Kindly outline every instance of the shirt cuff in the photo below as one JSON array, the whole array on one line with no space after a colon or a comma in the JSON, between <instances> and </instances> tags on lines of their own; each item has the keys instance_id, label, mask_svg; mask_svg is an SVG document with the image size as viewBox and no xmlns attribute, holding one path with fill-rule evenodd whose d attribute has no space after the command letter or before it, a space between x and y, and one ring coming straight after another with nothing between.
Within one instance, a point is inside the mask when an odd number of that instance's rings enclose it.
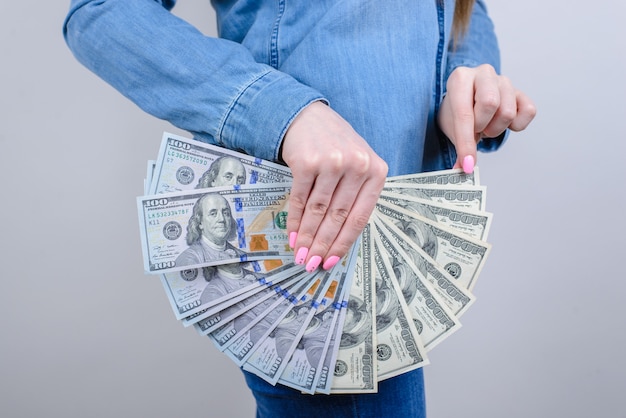
<instances>
[{"instance_id":1,"label":"shirt cuff","mask_svg":"<svg viewBox=\"0 0 626 418\"><path fill-rule=\"evenodd\" d=\"M485 152L490 152L498 150L505 142L508 137L510 131L507 129L502 133L498 136L494 138L483 138L478 142L477 147L478 151Z\"/></svg>"},{"instance_id":2,"label":"shirt cuff","mask_svg":"<svg viewBox=\"0 0 626 418\"><path fill-rule=\"evenodd\" d=\"M248 154L268 160L276 161L280 159L280 147L285 133L290 124L300 111L309 104L319 100L326 101L322 94L314 89L300 83L290 76L275 70L271 70L260 75L244 88L228 108L218 133L217 141L228 148L242 150Z\"/></svg>"}]
</instances>

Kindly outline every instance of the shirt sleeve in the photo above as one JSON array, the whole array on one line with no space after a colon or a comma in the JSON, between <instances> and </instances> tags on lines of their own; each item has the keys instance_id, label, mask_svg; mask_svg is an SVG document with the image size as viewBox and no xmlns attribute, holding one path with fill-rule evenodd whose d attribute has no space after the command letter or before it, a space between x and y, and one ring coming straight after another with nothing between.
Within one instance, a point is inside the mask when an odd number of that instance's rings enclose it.
<instances>
[{"instance_id":1,"label":"shirt sleeve","mask_svg":"<svg viewBox=\"0 0 626 418\"><path fill-rule=\"evenodd\" d=\"M473 9L468 29L464 36L455 45L451 43L449 48L446 72L446 79L454 69L460 66L475 67L482 64L491 64L495 69L497 73L500 73L500 53L493 23L488 15L486 7L482 0L476 0Z\"/></svg>"},{"instance_id":2,"label":"shirt sleeve","mask_svg":"<svg viewBox=\"0 0 626 418\"><path fill-rule=\"evenodd\" d=\"M318 91L300 83L290 76L262 63L257 63L247 49L238 43L206 36L191 25L169 12L176 0L72 0L63 28L65 40L77 60L147 112L193 134L197 139L269 160L277 160L282 139L289 124L304 107L314 101L325 99Z\"/></svg>"},{"instance_id":3,"label":"shirt sleeve","mask_svg":"<svg viewBox=\"0 0 626 418\"><path fill-rule=\"evenodd\" d=\"M475 67L484 64L491 64L499 75L500 73L500 53L493 23L488 14L483 0L476 0L474 5L470 22L467 32L456 45L451 45L448 53L448 57L446 69L446 80L453 70L460 66ZM505 141L508 136L508 130L495 138L484 138L478 144L478 150L485 152L497 150Z\"/></svg>"}]
</instances>

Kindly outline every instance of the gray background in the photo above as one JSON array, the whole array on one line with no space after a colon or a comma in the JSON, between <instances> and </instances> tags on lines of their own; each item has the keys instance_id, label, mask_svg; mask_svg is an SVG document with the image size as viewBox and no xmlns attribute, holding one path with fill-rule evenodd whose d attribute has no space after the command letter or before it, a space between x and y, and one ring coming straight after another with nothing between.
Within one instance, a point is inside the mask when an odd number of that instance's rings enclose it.
<instances>
[{"instance_id":1,"label":"gray background","mask_svg":"<svg viewBox=\"0 0 626 418\"><path fill-rule=\"evenodd\" d=\"M142 191L146 160L155 158L163 129L182 133L145 114L73 60L61 38L61 26L69 1L37 1L4 1L0 18L0 172L3 185L0 209L0 330L0 417L252 416L254 404L236 367L205 339L176 322L157 278L143 275L135 201ZM625 157L625 60L624 1L613 0L597 5L580 1L491 1L489 5L502 44L504 72L536 101L540 113L529 130L512 136L501 153L480 156L481 180L488 188L488 209L496 215L490 237L494 249L475 289L478 300L463 319L464 328L430 354L431 364L426 367L428 408L431 417L626 417L622 394L626 386L624 319ZM181 1L176 11L213 34L213 19L207 1Z\"/></svg>"}]
</instances>

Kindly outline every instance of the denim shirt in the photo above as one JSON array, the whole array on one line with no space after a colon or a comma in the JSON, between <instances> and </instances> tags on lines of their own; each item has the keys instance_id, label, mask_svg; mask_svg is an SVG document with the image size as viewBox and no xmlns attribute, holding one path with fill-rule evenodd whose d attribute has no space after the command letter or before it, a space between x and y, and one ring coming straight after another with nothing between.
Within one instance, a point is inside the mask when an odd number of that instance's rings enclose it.
<instances>
[{"instance_id":1,"label":"denim shirt","mask_svg":"<svg viewBox=\"0 0 626 418\"><path fill-rule=\"evenodd\" d=\"M454 0L402 0L391 2L372 0L212 0L216 12L219 38L208 37L169 12L176 0L72 0L64 26L64 38L78 60L147 112L193 134L197 139L271 160L278 160L281 141L290 123L303 108L314 101L323 100L344 117L388 164L392 175L447 168L453 164L456 157L452 146L436 127L435 116L444 93L446 81L453 68L489 63L499 71L499 51L492 23L481 0L476 2L467 34L455 48L450 45ZM495 149L503 141L499 139L481 141L481 149Z\"/></svg>"}]
</instances>

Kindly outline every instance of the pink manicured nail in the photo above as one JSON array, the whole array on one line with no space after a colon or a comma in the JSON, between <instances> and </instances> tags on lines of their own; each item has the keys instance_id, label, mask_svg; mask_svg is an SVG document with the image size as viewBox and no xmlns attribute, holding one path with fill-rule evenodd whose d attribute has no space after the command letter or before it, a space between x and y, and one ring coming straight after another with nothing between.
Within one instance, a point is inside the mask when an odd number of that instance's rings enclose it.
<instances>
[{"instance_id":1,"label":"pink manicured nail","mask_svg":"<svg viewBox=\"0 0 626 418\"><path fill-rule=\"evenodd\" d=\"M306 271L308 272L312 272L317 269L323 259L319 256L313 256L309 261L306 266Z\"/></svg>"},{"instance_id":2,"label":"pink manicured nail","mask_svg":"<svg viewBox=\"0 0 626 418\"><path fill-rule=\"evenodd\" d=\"M295 257L295 263L300 265L304 264L304 262L308 254L309 249L305 247L301 247L297 252L296 256Z\"/></svg>"},{"instance_id":3,"label":"pink manicured nail","mask_svg":"<svg viewBox=\"0 0 626 418\"><path fill-rule=\"evenodd\" d=\"M328 270L335 266L340 259L338 256L331 256L324 262L323 267L324 270Z\"/></svg>"},{"instance_id":4,"label":"pink manicured nail","mask_svg":"<svg viewBox=\"0 0 626 418\"><path fill-rule=\"evenodd\" d=\"M474 170L474 163L475 165L474 157L470 155L467 155L463 160L462 168L465 173L468 174L472 173Z\"/></svg>"},{"instance_id":5,"label":"pink manicured nail","mask_svg":"<svg viewBox=\"0 0 626 418\"><path fill-rule=\"evenodd\" d=\"M289 246L293 249L295 246L296 241L297 237L297 232L291 232L289 235Z\"/></svg>"}]
</instances>

